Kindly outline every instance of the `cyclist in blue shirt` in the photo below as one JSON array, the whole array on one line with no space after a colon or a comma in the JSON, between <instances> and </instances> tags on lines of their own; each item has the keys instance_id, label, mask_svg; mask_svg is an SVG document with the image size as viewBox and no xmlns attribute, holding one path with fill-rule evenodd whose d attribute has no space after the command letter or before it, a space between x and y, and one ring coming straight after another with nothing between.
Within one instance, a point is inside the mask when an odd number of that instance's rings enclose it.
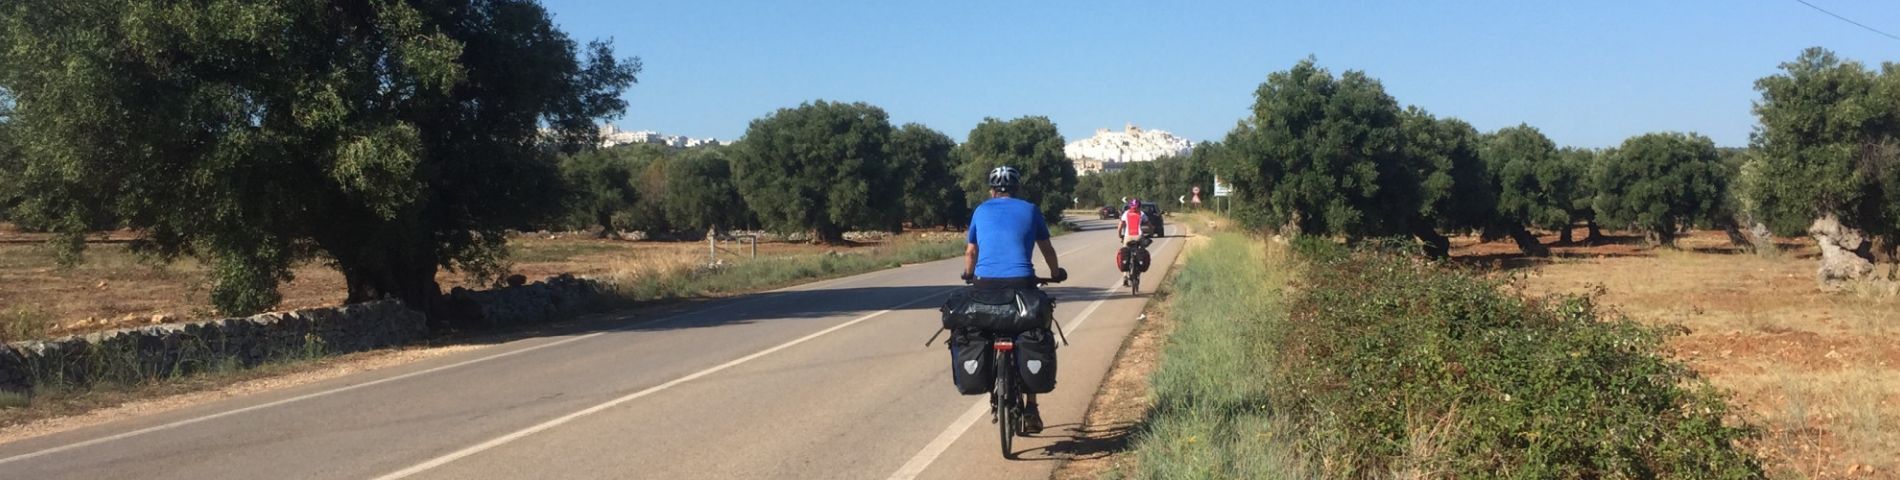
<instances>
[{"instance_id":1,"label":"cyclist in blue shirt","mask_svg":"<svg viewBox=\"0 0 1900 480\"><path fill-rule=\"evenodd\" d=\"M1037 288L1037 282L1031 256L1032 246L1040 251L1051 272L1050 281L1061 282L1067 279L1067 272L1061 268L1043 216L1035 204L1011 197L1020 185L1020 173L1011 166L1000 166L989 172L990 199L975 208L968 228L964 279L972 281L980 288ZM1043 428L1034 394L1026 395L1024 433L1038 433Z\"/></svg>"}]
</instances>

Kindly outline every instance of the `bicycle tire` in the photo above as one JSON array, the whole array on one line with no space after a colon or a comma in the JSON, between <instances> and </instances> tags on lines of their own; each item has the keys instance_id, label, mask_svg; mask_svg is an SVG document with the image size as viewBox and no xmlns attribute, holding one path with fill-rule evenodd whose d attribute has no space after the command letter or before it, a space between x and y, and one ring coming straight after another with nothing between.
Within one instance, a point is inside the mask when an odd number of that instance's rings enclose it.
<instances>
[{"instance_id":1,"label":"bicycle tire","mask_svg":"<svg viewBox=\"0 0 1900 480\"><path fill-rule=\"evenodd\" d=\"M1131 276L1130 281L1131 290L1131 294L1138 294L1140 291L1139 287L1140 285L1140 274L1136 274Z\"/></svg>"},{"instance_id":2,"label":"bicycle tire","mask_svg":"<svg viewBox=\"0 0 1900 480\"><path fill-rule=\"evenodd\" d=\"M998 352L996 383L994 389L996 401L997 422L1001 455L1006 459L1012 459L1013 438L1019 427L1020 421L1016 399L1017 393L1013 387L1013 373L1004 367L1013 368L1008 362L1011 356L1007 353Z\"/></svg>"}]
</instances>

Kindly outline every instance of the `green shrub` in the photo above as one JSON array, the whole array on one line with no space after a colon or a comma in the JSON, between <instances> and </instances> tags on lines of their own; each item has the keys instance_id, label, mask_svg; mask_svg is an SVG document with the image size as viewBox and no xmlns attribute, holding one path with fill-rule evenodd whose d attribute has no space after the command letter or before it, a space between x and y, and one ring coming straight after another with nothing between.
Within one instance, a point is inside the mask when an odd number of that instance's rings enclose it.
<instances>
[{"instance_id":1,"label":"green shrub","mask_svg":"<svg viewBox=\"0 0 1900 480\"><path fill-rule=\"evenodd\" d=\"M1721 396L1684 366L1660 355L1662 331L1602 313L1589 297L1565 296L1528 300L1504 292L1501 284L1403 256L1302 244L1310 254L1303 295L1259 354L1271 356L1269 402L1295 422L1329 477L1361 477L1416 473L1459 477L1572 478L1748 478L1762 475L1758 463L1738 446L1752 431L1723 422L1729 411Z\"/></svg>"},{"instance_id":2,"label":"green shrub","mask_svg":"<svg viewBox=\"0 0 1900 480\"><path fill-rule=\"evenodd\" d=\"M1738 446L1752 430L1723 422L1730 412L1723 397L1683 366L1658 354L1665 332L1600 312L1589 297L1519 298L1497 282L1401 254L1405 245L1369 242L1354 250L1324 238L1299 237L1286 249L1268 250L1240 235L1227 234L1191 254L1175 280L1168 314L1175 323L1153 378L1153 412L1132 446L1138 469L1124 473L1145 478L1761 478L1759 462ZM1299 261L1280 261L1283 250Z\"/></svg>"}]
</instances>

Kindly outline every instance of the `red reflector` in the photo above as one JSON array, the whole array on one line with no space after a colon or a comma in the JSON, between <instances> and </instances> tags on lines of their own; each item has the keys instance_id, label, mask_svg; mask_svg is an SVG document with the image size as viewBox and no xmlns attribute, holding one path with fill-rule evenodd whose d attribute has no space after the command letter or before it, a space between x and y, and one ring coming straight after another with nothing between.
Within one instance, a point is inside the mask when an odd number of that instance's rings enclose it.
<instances>
[{"instance_id":1,"label":"red reflector","mask_svg":"<svg viewBox=\"0 0 1900 480\"><path fill-rule=\"evenodd\" d=\"M993 348L999 351L1012 351L1014 346L1013 341L1003 340L998 340L993 342Z\"/></svg>"}]
</instances>

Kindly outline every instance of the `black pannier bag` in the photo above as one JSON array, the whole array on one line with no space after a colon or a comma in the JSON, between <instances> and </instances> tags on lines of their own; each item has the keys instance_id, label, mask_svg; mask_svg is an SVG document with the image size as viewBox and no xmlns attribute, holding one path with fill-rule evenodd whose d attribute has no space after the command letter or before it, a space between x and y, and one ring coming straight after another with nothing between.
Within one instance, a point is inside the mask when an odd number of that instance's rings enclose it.
<instances>
[{"instance_id":1,"label":"black pannier bag","mask_svg":"<svg viewBox=\"0 0 1900 480\"><path fill-rule=\"evenodd\" d=\"M941 308L943 327L953 331L974 330L1007 335L1046 327L1053 317L1054 301L1039 289L1027 288L971 288L963 288L952 294Z\"/></svg>"},{"instance_id":2,"label":"black pannier bag","mask_svg":"<svg viewBox=\"0 0 1900 480\"><path fill-rule=\"evenodd\" d=\"M1131 246L1125 246L1117 252L1116 258L1118 270L1124 272L1130 271L1132 269L1137 272L1146 272L1149 268L1151 259L1148 251L1144 248L1138 248Z\"/></svg>"},{"instance_id":3,"label":"black pannier bag","mask_svg":"<svg viewBox=\"0 0 1900 480\"><path fill-rule=\"evenodd\" d=\"M948 343L952 359L953 381L959 393L966 395L975 395L989 393L994 386L994 359L991 353L990 340L981 334L974 332L954 332Z\"/></svg>"},{"instance_id":4,"label":"black pannier bag","mask_svg":"<svg viewBox=\"0 0 1900 480\"><path fill-rule=\"evenodd\" d=\"M1015 339L1015 356L1019 377L1026 393L1041 394L1053 391L1056 385L1057 359L1056 352L1057 344L1052 331L1045 329L1039 329L1018 334Z\"/></svg>"}]
</instances>

